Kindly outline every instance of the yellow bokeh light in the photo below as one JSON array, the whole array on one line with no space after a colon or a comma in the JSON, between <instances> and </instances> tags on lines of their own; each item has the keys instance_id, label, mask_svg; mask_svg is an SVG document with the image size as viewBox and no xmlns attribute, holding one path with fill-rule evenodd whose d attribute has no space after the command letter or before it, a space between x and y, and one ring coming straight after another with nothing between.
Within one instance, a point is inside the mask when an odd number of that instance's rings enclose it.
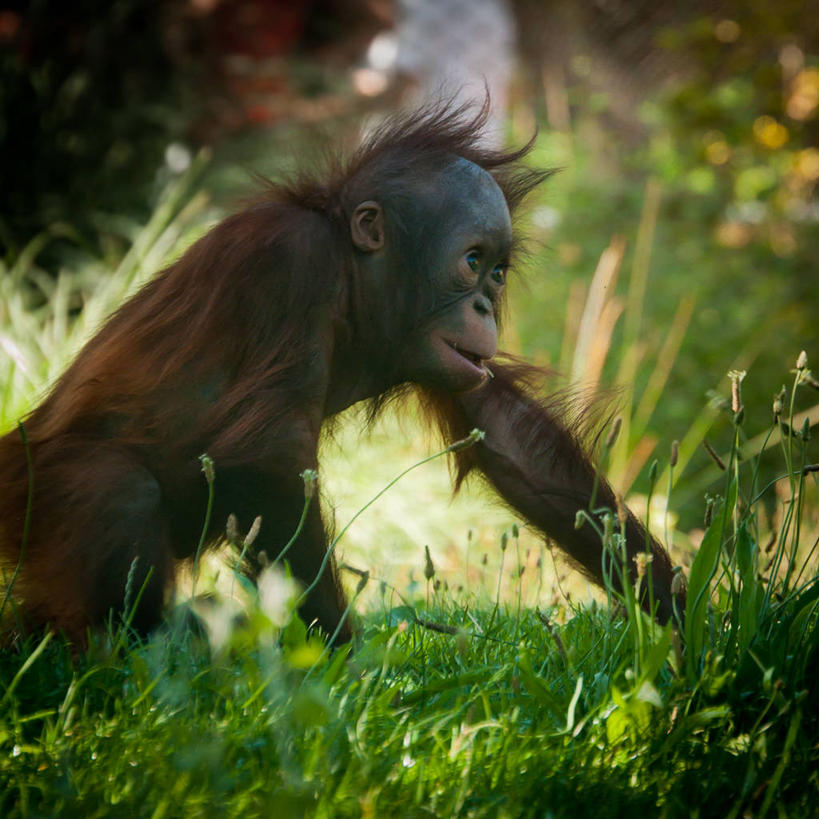
<instances>
[{"instance_id":1,"label":"yellow bokeh light","mask_svg":"<svg viewBox=\"0 0 819 819\"><path fill-rule=\"evenodd\" d=\"M789 132L787 128L772 117L767 115L759 116L754 122L753 127L753 133L756 140L759 144L767 148L774 150L782 147L789 140Z\"/></svg>"},{"instance_id":2,"label":"yellow bokeh light","mask_svg":"<svg viewBox=\"0 0 819 819\"><path fill-rule=\"evenodd\" d=\"M723 140L717 140L708 144L705 149L706 160L713 165L721 165L726 163L730 158L731 154L731 150L727 143Z\"/></svg>"},{"instance_id":3,"label":"yellow bokeh light","mask_svg":"<svg viewBox=\"0 0 819 819\"><path fill-rule=\"evenodd\" d=\"M795 168L798 175L807 181L811 182L819 179L819 149L811 147L801 151L796 155Z\"/></svg>"},{"instance_id":4,"label":"yellow bokeh light","mask_svg":"<svg viewBox=\"0 0 819 819\"><path fill-rule=\"evenodd\" d=\"M799 72L794 79L791 89L791 93L786 104L786 114L793 119L803 121L816 114L819 104L819 68L808 68Z\"/></svg>"},{"instance_id":5,"label":"yellow bokeh light","mask_svg":"<svg viewBox=\"0 0 819 819\"><path fill-rule=\"evenodd\" d=\"M722 246L735 249L739 249L748 245L754 236L754 231L752 226L740 222L732 221L727 221L718 225L715 234L716 241Z\"/></svg>"},{"instance_id":6,"label":"yellow bokeh light","mask_svg":"<svg viewBox=\"0 0 819 819\"><path fill-rule=\"evenodd\" d=\"M724 43L730 43L734 42L739 38L741 31L741 27L736 21L729 19L723 19L716 23L714 30L714 34L717 40Z\"/></svg>"}]
</instances>

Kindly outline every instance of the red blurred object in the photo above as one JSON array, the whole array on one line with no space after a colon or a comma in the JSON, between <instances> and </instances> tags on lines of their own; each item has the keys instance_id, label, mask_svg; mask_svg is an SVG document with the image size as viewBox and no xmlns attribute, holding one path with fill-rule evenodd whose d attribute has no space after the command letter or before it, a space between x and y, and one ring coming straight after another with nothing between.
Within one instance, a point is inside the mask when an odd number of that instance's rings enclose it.
<instances>
[{"instance_id":1,"label":"red blurred object","mask_svg":"<svg viewBox=\"0 0 819 819\"><path fill-rule=\"evenodd\" d=\"M190 0L169 24L171 49L179 66L200 63L206 80L202 85L208 89L204 113L197 118L191 130L197 141L212 142L225 133L255 126L266 126L310 107L312 101L328 92L321 77L337 77L336 70L346 68L357 59L372 36L386 24L371 6L371 0L212 0ZM308 87L297 79L299 59L312 65Z\"/></svg>"},{"instance_id":2,"label":"red blurred object","mask_svg":"<svg viewBox=\"0 0 819 819\"><path fill-rule=\"evenodd\" d=\"M213 45L219 54L238 55L253 59L264 59L289 53L298 45L304 33L306 21L314 2L289 2L285 0L223 0L216 4L210 13L212 24L210 29Z\"/></svg>"}]
</instances>

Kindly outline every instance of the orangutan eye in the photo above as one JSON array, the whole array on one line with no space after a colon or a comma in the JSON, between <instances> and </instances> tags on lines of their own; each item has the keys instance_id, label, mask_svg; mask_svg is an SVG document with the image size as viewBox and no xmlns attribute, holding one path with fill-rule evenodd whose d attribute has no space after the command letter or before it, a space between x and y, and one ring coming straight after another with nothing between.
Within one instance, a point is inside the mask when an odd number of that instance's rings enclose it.
<instances>
[{"instance_id":1,"label":"orangutan eye","mask_svg":"<svg viewBox=\"0 0 819 819\"><path fill-rule=\"evenodd\" d=\"M479 271L480 263L478 253L475 251L470 251L466 256L466 261L468 266L470 270L476 273Z\"/></svg>"},{"instance_id":2,"label":"orangutan eye","mask_svg":"<svg viewBox=\"0 0 819 819\"><path fill-rule=\"evenodd\" d=\"M497 265L493 270L491 274L492 280L499 285L504 285L506 280L507 270L507 265Z\"/></svg>"}]
</instances>

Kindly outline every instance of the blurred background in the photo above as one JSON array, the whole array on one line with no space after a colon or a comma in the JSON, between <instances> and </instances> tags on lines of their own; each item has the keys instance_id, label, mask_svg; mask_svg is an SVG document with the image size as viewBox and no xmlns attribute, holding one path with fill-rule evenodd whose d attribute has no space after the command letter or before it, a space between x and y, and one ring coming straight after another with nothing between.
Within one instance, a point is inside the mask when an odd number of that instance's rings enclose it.
<instances>
[{"instance_id":1,"label":"blurred background","mask_svg":"<svg viewBox=\"0 0 819 819\"><path fill-rule=\"evenodd\" d=\"M761 453L759 487L775 481L770 407L802 350L817 360L819 215L819 7L803 0L666 3L647 0L313 0L113 0L0 2L0 425L4 431L24 415L108 313L253 189L253 173L275 177L318 160L328 149L352 149L368 126L389 112L444 94L481 101L488 88L494 108L486 140L516 146L538 133L531 164L562 169L530 202L521 219L529 254L510 284L510 311L503 347L556 370L555 384L575 383L590 391L613 388L624 428L604 466L616 487L645 515L652 461L658 460L649 519L683 565L700 540L707 492L720 484L722 474L701 443L724 453L733 438L730 371L742 372L744 469ZM589 593L531 532L506 540L516 518L475 486L452 502L446 466L440 459L412 473L360 516L340 546L344 561L410 589L423 582L425 544L448 587L477 595L503 559L509 590L522 589L525 602ZM395 475L436 448L409 411L401 420L389 414L362 436L354 411L323 449L325 507L338 528ZM793 410L796 429L819 418L819 393L805 390ZM784 511L774 482L761 530L774 531ZM678 463L668 468L672 441L680 442ZM804 534L809 548L819 521Z\"/></svg>"}]
</instances>

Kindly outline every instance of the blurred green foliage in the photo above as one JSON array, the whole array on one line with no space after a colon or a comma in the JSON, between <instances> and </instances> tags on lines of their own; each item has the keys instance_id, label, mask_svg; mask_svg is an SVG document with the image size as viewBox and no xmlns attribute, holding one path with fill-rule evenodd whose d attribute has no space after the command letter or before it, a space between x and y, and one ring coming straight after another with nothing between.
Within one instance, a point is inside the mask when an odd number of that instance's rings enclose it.
<instances>
[{"instance_id":1,"label":"blurred green foliage","mask_svg":"<svg viewBox=\"0 0 819 819\"><path fill-rule=\"evenodd\" d=\"M816 307L819 302L819 205L816 200L819 165L819 15L808 15L804 3L787 1L777 5L737 2L695 5L676 13L676 21L651 33L651 58L664 72L650 77L646 65L618 66L638 88L633 122L622 123L623 98L628 92L597 76L610 54L575 53L565 82L573 120L571 135L546 133L537 160L565 168L536 203L532 229L535 252L529 284L532 297L515 302L521 346L525 354L564 364L564 322L577 281L588 281L600 255L616 234L627 241L618 290L624 292L637 264L638 227L649 179L659 185L660 206L651 246L635 391L640 396L682 298L695 295L695 312L649 430L660 454L684 434L706 401L722 407L730 385L724 375L730 368L752 368L743 388L749 405L766 407L780 386L779 375L801 349L816 351L819 341ZM615 381L625 348L622 318L614 330L604 381ZM731 443L730 413L714 413L710 437L723 452ZM699 493L682 495L693 504L683 511L687 526L693 526ZM700 452L690 465L694 473L710 470L707 454ZM542 210L557 212L544 229L538 216ZM802 395L800 410L816 404L816 395ZM645 491L645 475L636 486Z\"/></svg>"},{"instance_id":2,"label":"blurred green foliage","mask_svg":"<svg viewBox=\"0 0 819 819\"><path fill-rule=\"evenodd\" d=\"M672 54L681 53L696 57L688 60L680 78L642 112L652 131L647 156L638 158L669 183L711 200L718 206L715 240L724 248L757 251L748 270L750 278L765 272L765 268L777 264L777 276L795 302L810 306L819 292L815 268L815 250L819 234L819 208L815 196L819 172L819 31L816 15L808 15L803 2L786 2L773 7L766 4L726 4L719 16L704 17L688 25L663 31L657 41Z\"/></svg>"},{"instance_id":3,"label":"blurred green foliage","mask_svg":"<svg viewBox=\"0 0 819 819\"><path fill-rule=\"evenodd\" d=\"M3 146L0 173L3 207L0 219L0 244L13 254L37 233L59 221L68 221L87 239L96 240L99 228L96 221L101 213L127 213L145 220L150 214L153 199L167 183L168 172L162 157L170 141L182 135L195 107L193 97L184 94L183 72L171 63L162 40L165 3L136 0L90 0L72 4L35 0L15 10L4 3L0 13L0 140ZM46 257L56 251L53 245L45 250Z\"/></svg>"},{"instance_id":4,"label":"blurred green foliage","mask_svg":"<svg viewBox=\"0 0 819 819\"><path fill-rule=\"evenodd\" d=\"M655 101L647 102L641 111L650 133L646 150L635 155L634 161L660 178L669 189L667 216L662 225L668 251L654 254L658 280L672 281L673 271L663 272L668 252L678 279L697 290L700 309L682 351L676 375L688 383L702 383L701 374L722 361L728 366L753 364L752 376L745 384L746 399L764 406L778 387L775 374L800 348L816 352L819 341L815 308L819 301L819 203L816 198L819 160L819 15L809 13L803 1L789 0L776 4L733 2L719 4L718 12L661 32L657 44L682 60L679 75ZM730 440L729 417L723 416L720 441ZM816 394L803 397L802 409L816 403ZM691 240L696 232L705 233L704 241Z\"/></svg>"}]
</instances>

